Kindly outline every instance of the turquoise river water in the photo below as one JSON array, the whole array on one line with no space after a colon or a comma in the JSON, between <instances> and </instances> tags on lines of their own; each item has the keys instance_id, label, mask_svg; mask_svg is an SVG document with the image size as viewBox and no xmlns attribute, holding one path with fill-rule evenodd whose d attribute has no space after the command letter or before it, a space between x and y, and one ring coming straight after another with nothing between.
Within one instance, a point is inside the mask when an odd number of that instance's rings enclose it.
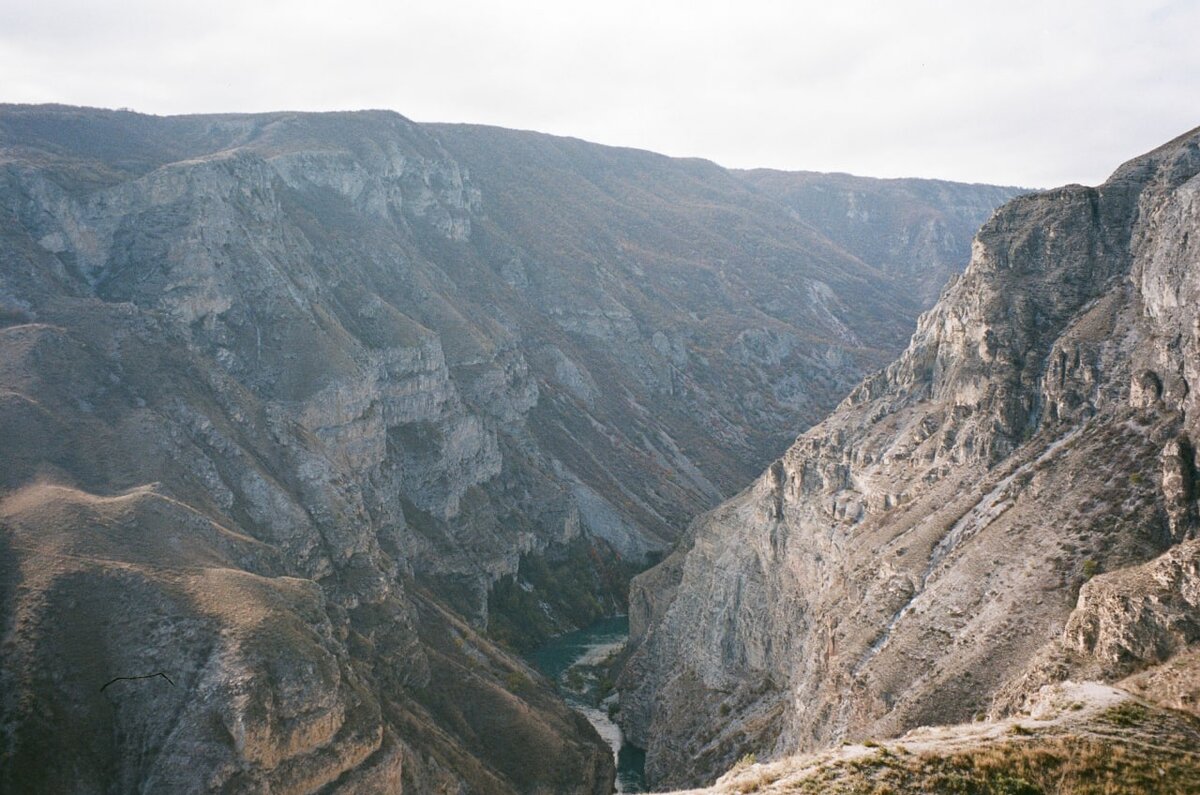
<instances>
[{"instance_id":1,"label":"turquoise river water","mask_svg":"<svg viewBox=\"0 0 1200 795\"><path fill-rule=\"evenodd\" d=\"M616 701L616 692L606 693L599 664L624 644L628 636L628 617L616 617L602 620L586 628L552 638L529 655L529 660L541 673L554 682L567 703L586 718L613 750L617 766L617 793L644 793L643 772L645 754L642 750L625 742L619 727L609 716L608 707Z\"/></svg>"}]
</instances>

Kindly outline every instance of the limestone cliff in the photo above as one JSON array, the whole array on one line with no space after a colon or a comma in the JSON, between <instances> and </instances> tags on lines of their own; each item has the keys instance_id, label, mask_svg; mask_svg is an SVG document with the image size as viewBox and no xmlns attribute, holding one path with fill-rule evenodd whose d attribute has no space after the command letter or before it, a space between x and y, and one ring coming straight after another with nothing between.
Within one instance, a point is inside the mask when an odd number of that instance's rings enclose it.
<instances>
[{"instance_id":1,"label":"limestone cliff","mask_svg":"<svg viewBox=\"0 0 1200 795\"><path fill-rule=\"evenodd\" d=\"M648 749L647 772L659 784L704 783L748 751L769 757L1018 709L1044 685L1070 676L1118 680L1136 670L1174 660L1185 672L1143 673L1143 692L1185 707L1194 690L1195 572L1196 493L1197 382L1200 357L1200 132L1193 132L1121 167L1099 188L1072 186L1015 199L980 229L966 273L951 282L897 361L864 381L828 418L806 433L748 489L695 522L678 553L633 584L631 621L639 646L621 682L623 724Z\"/></svg>"}]
</instances>

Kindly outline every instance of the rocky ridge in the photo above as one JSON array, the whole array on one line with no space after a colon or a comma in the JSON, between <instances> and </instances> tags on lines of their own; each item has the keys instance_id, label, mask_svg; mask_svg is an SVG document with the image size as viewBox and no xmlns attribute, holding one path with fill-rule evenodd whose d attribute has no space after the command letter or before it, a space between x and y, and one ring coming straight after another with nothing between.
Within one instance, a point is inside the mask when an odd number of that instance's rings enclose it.
<instances>
[{"instance_id":1,"label":"rocky ridge","mask_svg":"<svg viewBox=\"0 0 1200 795\"><path fill-rule=\"evenodd\" d=\"M966 273L951 282L897 361L864 381L828 418L806 433L747 490L694 522L679 552L634 582L630 618L637 647L620 684L622 725L648 749L647 774L658 786L706 783L748 751L768 759L873 737L893 737L914 727L1012 715L1054 681L1089 678L1122 684L1166 706L1196 711L1195 533L1196 362L1200 361L1199 132L1192 132L1118 169L1100 188L1072 186L1015 199L980 229Z\"/></svg>"}]
</instances>

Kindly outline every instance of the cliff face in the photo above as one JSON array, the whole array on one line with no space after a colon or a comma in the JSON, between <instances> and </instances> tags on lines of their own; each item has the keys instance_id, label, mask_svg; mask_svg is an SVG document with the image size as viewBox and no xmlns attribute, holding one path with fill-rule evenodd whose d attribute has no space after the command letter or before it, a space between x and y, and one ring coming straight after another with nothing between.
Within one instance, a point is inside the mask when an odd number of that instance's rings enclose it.
<instances>
[{"instance_id":1,"label":"cliff face","mask_svg":"<svg viewBox=\"0 0 1200 795\"><path fill-rule=\"evenodd\" d=\"M3 789L28 792L181 791L311 792L330 785L345 791L440 792L459 788L498 793L548 791L607 792L613 769L607 750L577 715L529 681L529 671L439 605L413 580L410 560L397 552L411 529L391 492L402 478L397 466L363 471L384 441L374 436L367 416L331 430L303 413L309 406L271 400L280 383L247 386L211 358L169 312L96 299L20 226L6 225L3 269L6 293L27 298L0 333L2 476L3 592ZM455 416L444 370L416 345L410 345L412 369L378 400L373 413L426 412L431 427L471 428L469 418ZM440 453L445 471L470 470L489 453L483 445L468 446L473 458ZM295 322L313 344L321 343L316 320L307 329ZM251 311L274 311L264 296ZM363 372L380 365L364 355Z\"/></svg>"},{"instance_id":2,"label":"cliff face","mask_svg":"<svg viewBox=\"0 0 1200 795\"><path fill-rule=\"evenodd\" d=\"M1100 188L1073 186L1013 200L980 229L968 268L920 320L910 345L895 363L863 382L828 418L800 437L751 487L694 523L680 552L634 582L630 617L639 646L620 685L626 730L648 747L647 773L661 785L707 781L749 750L764 758L907 729L1020 709L1043 686L1067 677L1117 680L1150 665L1139 685L1171 707L1194 705L1196 618L1194 602L1196 510L1197 363L1200 352L1200 213L1200 133L1192 133L1122 167Z\"/></svg>"},{"instance_id":3,"label":"cliff face","mask_svg":"<svg viewBox=\"0 0 1200 795\"><path fill-rule=\"evenodd\" d=\"M786 206L818 228L841 247L880 270L907 281L925 304L935 303L949 276L960 271L974 234L995 209L1018 192L1012 188L917 179L869 179L850 175L758 169L738 173L742 179Z\"/></svg>"},{"instance_id":4,"label":"cliff face","mask_svg":"<svg viewBox=\"0 0 1200 795\"><path fill-rule=\"evenodd\" d=\"M1 785L18 791L177 790L483 792L608 792L612 760L591 729L513 659L478 633L488 621L489 590L532 556L640 559L668 546L688 515L713 503L779 445L784 428L819 411L898 343L921 301L907 286L848 253L778 203L713 165L493 129L421 126L389 113L156 118L84 109L8 107L0 110L0 592ZM542 593L553 630L576 617Z\"/></svg>"}]
</instances>

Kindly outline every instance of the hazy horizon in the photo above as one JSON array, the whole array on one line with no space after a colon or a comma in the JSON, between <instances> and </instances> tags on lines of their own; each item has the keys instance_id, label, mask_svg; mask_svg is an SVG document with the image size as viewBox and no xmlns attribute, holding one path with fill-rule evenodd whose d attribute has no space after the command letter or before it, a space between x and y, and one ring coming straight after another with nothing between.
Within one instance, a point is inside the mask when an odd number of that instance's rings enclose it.
<instances>
[{"instance_id":1,"label":"hazy horizon","mask_svg":"<svg viewBox=\"0 0 1200 795\"><path fill-rule=\"evenodd\" d=\"M659 2L649 9L624 1L570 8L532 0L498 6L473 0L448 7L363 2L244 5L226 1L164 5L135 0L101 9L79 0L0 8L0 101L121 107L152 114L390 109L416 121L497 125L713 161L725 167L842 172L875 177L918 177L1034 187L1101 182L1122 162L1200 125L1200 51L1187 40L1200 25L1200 6L1184 2L1116 3L1013 3L981 9L926 1L898 5L861 1L831 7L810 3L749 2L732 9L718 3Z\"/></svg>"}]
</instances>

